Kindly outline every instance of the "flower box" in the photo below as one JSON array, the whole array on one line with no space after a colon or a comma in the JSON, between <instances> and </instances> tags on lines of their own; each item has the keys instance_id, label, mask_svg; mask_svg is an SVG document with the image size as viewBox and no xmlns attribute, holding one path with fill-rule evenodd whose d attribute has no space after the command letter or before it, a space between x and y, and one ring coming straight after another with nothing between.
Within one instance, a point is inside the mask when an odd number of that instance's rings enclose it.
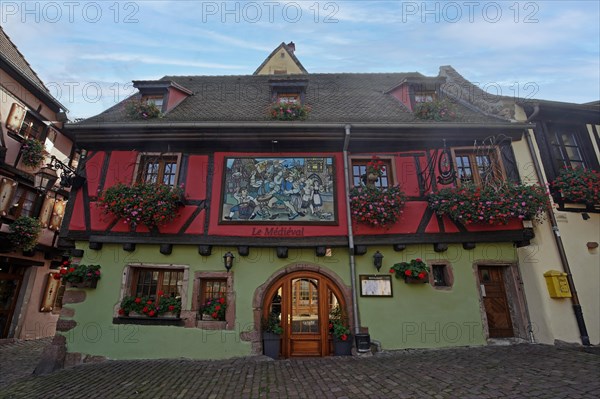
<instances>
[{"instance_id":1,"label":"flower box","mask_svg":"<svg viewBox=\"0 0 600 399\"><path fill-rule=\"evenodd\" d=\"M421 278L417 277L405 276L404 279L406 284L423 284L428 282L428 278L427 277Z\"/></svg>"},{"instance_id":2,"label":"flower box","mask_svg":"<svg viewBox=\"0 0 600 399\"><path fill-rule=\"evenodd\" d=\"M72 281L68 282L68 286L74 288L90 288L94 289L98 287L97 286L98 280L87 280L83 281L79 281L75 282Z\"/></svg>"}]
</instances>

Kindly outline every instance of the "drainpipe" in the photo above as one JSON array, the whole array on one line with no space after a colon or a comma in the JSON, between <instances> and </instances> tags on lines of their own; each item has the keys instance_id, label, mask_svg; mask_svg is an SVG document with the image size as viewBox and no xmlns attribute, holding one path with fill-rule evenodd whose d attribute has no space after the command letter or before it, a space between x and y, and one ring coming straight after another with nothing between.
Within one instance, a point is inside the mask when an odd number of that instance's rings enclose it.
<instances>
[{"instance_id":1,"label":"drainpipe","mask_svg":"<svg viewBox=\"0 0 600 399\"><path fill-rule=\"evenodd\" d=\"M582 344L586 346L590 346L590 342L581 307L569 264L555 216L553 210L549 211L551 226L554 234L554 238L558 249L563 271L567 274L567 278L572 294L571 301L580 334ZM533 164L539 181L542 186L546 186L546 182L543 176L542 170L539 162L529 130L527 130L526 135L527 143L533 160ZM530 119L540 111L538 106L528 120Z\"/></svg>"},{"instance_id":2,"label":"drainpipe","mask_svg":"<svg viewBox=\"0 0 600 399\"><path fill-rule=\"evenodd\" d=\"M349 260L351 280L352 300L354 331L354 335L360 333L360 323L358 311L357 284L356 277L356 270L354 250L353 230L352 228L350 202L350 189L351 183L350 179L349 166L348 149L351 132L351 125L345 125L345 135L343 151L344 166L345 188L346 214L347 218L349 247Z\"/></svg>"}]
</instances>

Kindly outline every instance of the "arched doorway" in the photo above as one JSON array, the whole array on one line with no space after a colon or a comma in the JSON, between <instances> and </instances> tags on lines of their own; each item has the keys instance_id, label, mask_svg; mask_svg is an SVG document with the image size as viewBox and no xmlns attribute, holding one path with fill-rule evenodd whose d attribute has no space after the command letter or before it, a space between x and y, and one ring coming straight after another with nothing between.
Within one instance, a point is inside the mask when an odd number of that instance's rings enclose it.
<instances>
[{"instance_id":1,"label":"arched doorway","mask_svg":"<svg viewBox=\"0 0 600 399\"><path fill-rule=\"evenodd\" d=\"M279 318L283 329L281 345L281 357L329 356L332 351L331 335L329 331L329 315L338 306L347 317L347 305L342 291L332 279L325 275L315 271L303 270L286 274L278 278L265 292L261 318L266 319L272 314Z\"/></svg>"}]
</instances>

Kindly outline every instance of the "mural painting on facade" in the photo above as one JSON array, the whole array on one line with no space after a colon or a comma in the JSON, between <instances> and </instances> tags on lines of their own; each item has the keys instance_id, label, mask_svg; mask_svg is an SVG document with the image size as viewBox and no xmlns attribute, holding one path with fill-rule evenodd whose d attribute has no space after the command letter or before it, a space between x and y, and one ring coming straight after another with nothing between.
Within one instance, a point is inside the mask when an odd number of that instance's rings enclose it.
<instances>
[{"instance_id":1,"label":"mural painting on facade","mask_svg":"<svg viewBox=\"0 0 600 399\"><path fill-rule=\"evenodd\" d=\"M335 204L334 157L298 158L294 157L276 158L233 157L225 158L224 179L222 187L220 223L298 223L337 224L337 213Z\"/></svg>"}]
</instances>

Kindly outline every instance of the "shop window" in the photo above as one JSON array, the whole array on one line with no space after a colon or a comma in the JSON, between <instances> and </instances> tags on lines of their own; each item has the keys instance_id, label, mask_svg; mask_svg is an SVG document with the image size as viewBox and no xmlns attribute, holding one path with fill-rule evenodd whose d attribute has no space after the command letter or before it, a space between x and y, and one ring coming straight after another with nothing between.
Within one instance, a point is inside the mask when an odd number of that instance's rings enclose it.
<instances>
[{"instance_id":1,"label":"shop window","mask_svg":"<svg viewBox=\"0 0 600 399\"><path fill-rule=\"evenodd\" d=\"M439 262L431 263L430 266L431 272L429 276L431 285L436 288L452 288L454 280L453 273L450 263L443 262Z\"/></svg>"},{"instance_id":2,"label":"shop window","mask_svg":"<svg viewBox=\"0 0 600 399\"><path fill-rule=\"evenodd\" d=\"M459 184L474 184L480 186L499 180L504 180L504 171L497 147L493 147L475 151L472 149L453 149L454 160Z\"/></svg>"},{"instance_id":3,"label":"shop window","mask_svg":"<svg viewBox=\"0 0 600 399\"><path fill-rule=\"evenodd\" d=\"M174 186L177 184L177 180L179 168L179 157L175 155L166 156L157 154L156 155L148 154L143 154L140 158L137 176L138 176L138 182L153 183L161 183L170 186Z\"/></svg>"},{"instance_id":4,"label":"shop window","mask_svg":"<svg viewBox=\"0 0 600 399\"><path fill-rule=\"evenodd\" d=\"M369 158L365 158L363 159L352 159L352 173L353 185L356 187L366 184L367 164L371 159ZM382 175L375 184L376 187L385 188L395 185L394 184L392 165L391 159L378 159L383 162L385 167L383 171Z\"/></svg>"}]
</instances>

